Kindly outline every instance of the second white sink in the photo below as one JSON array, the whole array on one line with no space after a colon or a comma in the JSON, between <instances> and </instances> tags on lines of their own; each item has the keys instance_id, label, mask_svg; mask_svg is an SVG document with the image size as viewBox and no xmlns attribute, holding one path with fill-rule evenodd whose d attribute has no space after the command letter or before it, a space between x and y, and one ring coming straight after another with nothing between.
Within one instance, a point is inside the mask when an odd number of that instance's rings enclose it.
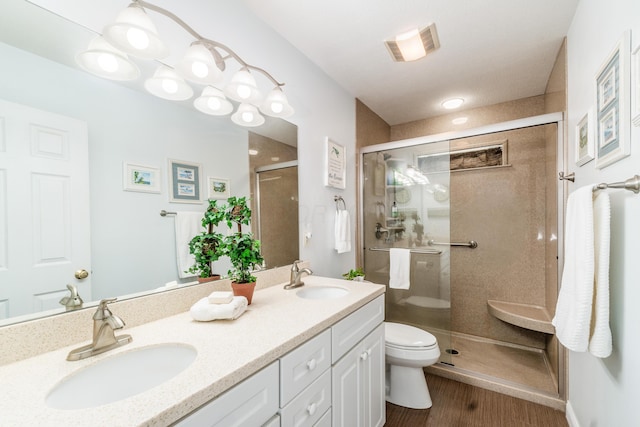
<instances>
[{"instance_id":1,"label":"second white sink","mask_svg":"<svg viewBox=\"0 0 640 427\"><path fill-rule=\"evenodd\" d=\"M188 345L171 343L145 347L122 353L102 360L79 371L64 379L53 388L46 397L47 406L58 409L80 409L94 407L114 402L141 393L159 385L172 378L188 367L195 359L197 355L196 349Z\"/></svg>"},{"instance_id":2,"label":"second white sink","mask_svg":"<svg viewBox=\"0 0 640 427\"><path fill-rule=\"evenodd\" d=\"M333 286L314 286L312 287L306 287L297 291L296 294L299 297L307 299L329 299L338 298L346 295L350 292L347 289L339 287Z\"/></svg>"}]
</instances>

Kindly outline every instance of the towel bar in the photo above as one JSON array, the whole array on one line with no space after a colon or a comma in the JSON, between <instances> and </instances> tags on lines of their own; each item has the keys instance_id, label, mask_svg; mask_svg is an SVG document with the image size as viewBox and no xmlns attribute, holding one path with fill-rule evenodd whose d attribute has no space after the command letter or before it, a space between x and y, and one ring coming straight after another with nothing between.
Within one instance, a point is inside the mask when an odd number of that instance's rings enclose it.
<instances>
[{"instance_id":1,"label":"towel bar","mask_svg":"<svg viewBox=\"0 0 640 427\"><path fill-rule=\"evenodd\" d=\"M411 254L412 253L421 254L440 254L443 252L435 249L410 249ZM369 251L373 251L390 252L388 251L392 248L385 248L371 247L370 246ZM408 249L406 248L401 248L404 249Z\"/></svg>"},{"instance_id":2,"label":"towel bar","mask_svg":"<svg viewBox=\"0 0 640 427\"><path fill-rule=\"evenodd\" d=\"M177 215L177 212L170 212L165 210L161 210L160 212L160 216L165 217L168 215Z\"/></svg>"},{"instance_id":3,"label":"towel bar","mask_svg":"<svg viewBox=\"0 0 640 427\"><path fill-rule=\"evenodd\" d=\"M623 182L609 183L601 183L593 187L593 191L603 190L609 188L621 188L632 191L636 194L640 192L640 175L634 175L633 177L628 179Z\"/></svg>"}]
</instances>

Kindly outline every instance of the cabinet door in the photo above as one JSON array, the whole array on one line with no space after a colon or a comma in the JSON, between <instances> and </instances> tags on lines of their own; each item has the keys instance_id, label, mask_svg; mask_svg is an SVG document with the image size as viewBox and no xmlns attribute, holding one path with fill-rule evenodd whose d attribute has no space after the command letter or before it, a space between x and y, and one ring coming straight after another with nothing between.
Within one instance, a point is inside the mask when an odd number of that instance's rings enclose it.
<instances>
[{"instance_id":1,"label":"cabinet door","mask_svg":"<svg viewBox=\"0 0 640 427\"><path fill-rule=\"evenodd\" d=\"M385 346L384 325L381 324L369 335L363 340L364 351L360 356L361 364L364 371L362 377L364 384L361 390L364 395L363 399L364 419L364 425L368 427L382 427L385 423L386 419L385 404Z\"/></svg>"},{"instance_id":2,"label":"cabinet door","mask_svg":"<svg viewBox=\"0 0 640 427\"><path fill-rule=\"evenodd\" d=\"M360 355L363 349L357 344L353 349L343 356L343 358L334 365L332 369L332 425L335 427L355 427L364 425L363 417L363 399L361 391L362 377L363 372L360 368Z\"/></svg>"}]
</instances>

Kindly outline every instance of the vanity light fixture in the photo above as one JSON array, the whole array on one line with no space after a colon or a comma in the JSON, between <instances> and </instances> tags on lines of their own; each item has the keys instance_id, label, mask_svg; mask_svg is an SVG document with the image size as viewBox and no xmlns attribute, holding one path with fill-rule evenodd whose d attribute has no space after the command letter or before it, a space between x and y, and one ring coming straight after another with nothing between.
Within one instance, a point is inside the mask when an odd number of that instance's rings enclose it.
<instances>
[{"instance_id":1,"label":"vanity light fixture","mask_svg":"<svg viewBox=\"0 0 640 427\"><path fill-rule=\"evenodd\" d=\"M451 98L453 99L449 99L442 102L442 107L446 109L454 109L458 108L464 103L464 99L460 98Z\"/></svg>"},{"instance_id":2,"label":"vanity light fixture","mask_svg":"<svg viewBox=\"0 0 640 427\"><path fill-rule=\"evenodd\" d=\"M283 84L265 70L247 63L231 49L223 44L203 37L172 12L143 0L133 0L131 4L117 16L116 21L105 26L100 41L91 43L88 50L77 55L76 60L86 70L101 77L116 80L135 80L140 74L138 67L128 58L127 54L138 58L158 61L168 56L169 51L147 13L150 10L165 16L187 31L195 40L186 50L182 58L173 68L165 64L159 66L153 77L146 79L144 86L150 93L164 99L180 101L191 98L194 91L185 80L198 85L205 85L201 96L195 99L194 107L205 114L216 115L226 115L233 111L234 105L229 100L237 101L239 106L231 118L233 122L242 126L258 126L265 121L263 114L275 117L285 118L295 113L282 90ZM225 87L217 86L222 81L226 63L230 58L239 64L239 69ZM260 74L274 85L264 101L253 74Z\"/></svg>"},{"instance_id":3,"label":"vanity light fixture","mask_svg":"<svg viewBox=\"0 0 640 427\"><path fill-rule=\"evenodd\" d=\"M399 34L392 40L385 41L385 44L395 62L405 62L414 61L423 58L428 54L438 49L440 46L435 24L433 23L422 29L415 29Z\"/></svg>"}]
</instances>

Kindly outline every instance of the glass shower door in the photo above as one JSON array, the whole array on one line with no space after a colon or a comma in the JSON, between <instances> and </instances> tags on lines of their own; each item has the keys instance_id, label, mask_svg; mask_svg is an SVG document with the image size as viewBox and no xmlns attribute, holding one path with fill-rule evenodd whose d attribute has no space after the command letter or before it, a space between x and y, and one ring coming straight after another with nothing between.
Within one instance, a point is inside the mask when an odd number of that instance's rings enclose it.
<instances>
[{"instance_id":1,"label":"glass shower door","mask_svg":"<svg viewBox=\"0 0 640 427\"><path fill-rule=\"evenodd\" d=\"M451 355L445 350L451 348L450 260L450 243L449 169L450 165L448 141L373 152L363 154L363 222L364 266L366 279L389 286L390 272L390 248L404 248L410 251L410 284L408 289L386 288L386 321L411 325L430 332L437 338L441 351L441 362L451 363Z\"/></svg>"}]
</instances>

